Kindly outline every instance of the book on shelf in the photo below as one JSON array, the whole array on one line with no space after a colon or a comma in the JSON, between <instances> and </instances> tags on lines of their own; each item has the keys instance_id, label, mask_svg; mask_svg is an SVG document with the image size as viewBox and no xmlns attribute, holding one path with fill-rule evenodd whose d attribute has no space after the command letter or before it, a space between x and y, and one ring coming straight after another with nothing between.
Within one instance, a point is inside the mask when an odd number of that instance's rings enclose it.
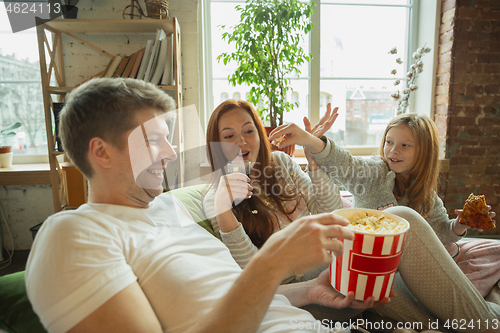
<instances>
[{"instance_id":1,"label":"book on shelf","mask_svg":"<svg viewBox=\"0 0 500 333\"><path fill-rule=\"evenodd\" d=\"M150 81L150 83L156 85L160 84L161 79L163 75L165 67L167 55L167 49L168 39L166 38L161 40L157 64L155 71Z\"/></svg>"},{"instance_id":2,"label":"book on shelf","mask_svg":"<svg viewBox=\"0 0 500 333\"><path fill-rule=\"evenodd\" d=\"M129 78L136 78L145 50L145 48L143 48L137 52L137 56L134 63L133 67L129 75Z\"/></svg>"},{"instance_id":3,"label":"book on shelf","mask_svg":"<svg viewBox=\"0 0 500 333\"><path fill-rule=\"evenodd\" d=\"M166 36L165 32L161 29L157 29L156 37L154 42L153 45L151 54L148 63L144 77L144 81L149 82L150 82L156 69L157 64L158 62L160 46L161 42Z\"/></svg>"},{"instance_id":4,"label":"book on shelf","mask_svg":"<svg viewBox=\"0 0 500 333\"><path fill-rule=\"evenodd\" d=\"M129 56L123 56L121 61L117 68L112 77L114 78L119 77L121 77L123 72L125 69L130 58Z\"/></svg>"},{"instance_id":5,"label":"book on shelf","mask_svg":"<svg viewBox=\"0 0 500 333\"><path fill-rule=\"evenodd\" d=\"M173 37L172 35L167 37L167 44L166 57L165 66L162 79L161 81L161 85L172 85L174 84L173 75Z\"/></svg>"},{"instance_id":6,"label":"book on shelf","mask_svg":"<svg viewBox=\"0 0 500 333\"><path fill-rule=\"evenodd\" d=\"M108 64L108 65L104 73L103 77L107 78L111 78L119 65L122 59L122 57L118 55L112 58Z\"/></svg>"},{"instance_id":7,"label":"book on shelf","mask_svg":"<svg viewBox=\"0 0 500 333\"><path fill-rule=\"evenodd\" d=\"M139 52L138 50L137 52L133 53L129 58L129 60L122 74L121 73L121 77L126 78L128 78L134 65L136 59Z\"/></svg>"},{"instance_id":8,"label":"book on shelf","mask_svg":"<svg viewBox=\"0 0 500 333\"><path fill-rule=\"evenodd\" d=\"M149 58L150 57L153 44L153 40L148 40L145 49L141 62L138 72L137 77L135 78L142 80L144 79L144 76Z\"/></svg>"}]
</instances>

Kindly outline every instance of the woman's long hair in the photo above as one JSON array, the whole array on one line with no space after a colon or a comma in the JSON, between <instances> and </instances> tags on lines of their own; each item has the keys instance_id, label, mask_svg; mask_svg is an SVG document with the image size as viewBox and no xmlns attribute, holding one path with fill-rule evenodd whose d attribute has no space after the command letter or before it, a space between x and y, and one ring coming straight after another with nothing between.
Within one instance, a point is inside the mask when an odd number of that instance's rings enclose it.
<instances>
[{"instance_id":1,"label":"woman's long hair","mask_svg":"<svg viewBox=\"0 0 500 333\"><path fill-rule=\"evenodd\" d=\"M257 113L251 104L245 101L237 101L230 99L220 104L211 115L207 128L207 140L208 156L212 169L212 184L216 189L228 160L224 155L220 144L213 144L220 142L219 121L222 115L231 110L240 108L248 112L254 123L260 139L259 153L256 162L251 169L259 176L257 180L252 180L252 184L259 183L262 192L243 201L232 209L235 216L241 223L254 245L260 248L274 232L274 225L273 221L276 217L273 211L277 210L286 215L293 213L297 207L300 195L296 191L288 192L277 182L275 174L275 166L271 158L271 147L264 127ZM294 199L297 201L291 211L285 211L283 204Z\"/></svg>"},{"instance_id":2,"label":"woman's long hair","mask_svg":"<svg viewBox=\"0 0 500 333\"><path fill-rule=\"evenodd\" d=\"M431 208L437 188L439 172L438 162L439 156L439 143L438 134L436 126L432 120L425 116L416 114L403 114L392 119L385 130L380 148L380 154L389 168L388 163L384 156L384 147L388 131L395 126L406 125L411 129L415 142L415 162L413 166L409 171L406 177L400 174L396 174L395 186L393 192L397 200L399 200L406 196L409 200L408 206L426 217Z\"/></svg>"}]
</instances>

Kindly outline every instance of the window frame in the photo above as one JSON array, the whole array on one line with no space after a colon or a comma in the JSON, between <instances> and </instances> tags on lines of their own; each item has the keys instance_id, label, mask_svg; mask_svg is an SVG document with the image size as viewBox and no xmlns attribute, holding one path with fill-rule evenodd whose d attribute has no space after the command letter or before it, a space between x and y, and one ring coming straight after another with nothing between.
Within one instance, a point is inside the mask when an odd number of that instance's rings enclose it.
<instances>
[{"instance_id":1,"label":"window frame","mask_svg":"<svg viewBox=\"0 0 500 333\"><path fill-rule=\"evenodd\" d=\"M411 57L412 51L425 44L432 49L425 60L426 69L419 75L419 89L412 93L410 101L417 113L426 115L432 118L434 117L434 107L437 61L438 53L439 31L441 8L441 0L432 0L423 2L416 0L411 0L409 5L396 5L402 7L411 7L408 28L408 56ZM321 0L315 0L316 4L312 18L312 22L315 28L310 32L310 52L314 55L309 64L309 83L308 116L313 124L317 123L320 118L320 84L321 80L320 71L320 42L321 30L315 27L321 27ZM208 120L215 106L212 85L213 78L212 71L211 28L211 2L236 3L245 3L240 0L202 0L203 25L202 38L204 44L200 46L203 51L204 77L204 89L200 90L204 95L200 100L205 100L205 111L201 117L202 127L206 128ZM378 153L379 146L364 146L362 147L351 147L347 148L355 155L372 155ZM345 3L341 1L329 1L328 4L343 5L351 5L355 6L360 4ZM410 58L406 63L408 70L412 62ZM301 155L299 148L296 155Z\"/></svg>"},{"instance_id":2,"label":"window frame","mask_svg":"<svg viewBox=\"0 0 500 333\"><path fill-rule=\"evenodd\" d=\"M24 155L22 154L14 154L12 163L12 171L21 172L30 171L29 166L25 167L24 165L28 164L33 164L33 170L42 172L43 171L40 166L40 164L49 164L48 153L48 148L44 153ZM29 79L14 80L8 79L0 79L0 83L13 84L25 84L36 83L42 85L41 76L39 80L33 79L29 80ZM37 37L36 26L26 30L33 30L32 32L30 31L29 34L35 35L35 40ZM43 108L43 97L40 103L42 107L40 111L43 117L42 119L45 119L45 112ZM42 135L46 137L46 129L45 120L43 120L43 126ZM1 30L0 34L5 34L10 33L15 34L10 30ZM39 56L38 44L35 43L34 47L39 60ZM27 32L24 30L17 33L26 34ZM11 171L11 170L0 170L1 171ZM40 71L39 67L37 71ZM20 45L25 45L21 43Z\"/></svg>"}]
</instances>

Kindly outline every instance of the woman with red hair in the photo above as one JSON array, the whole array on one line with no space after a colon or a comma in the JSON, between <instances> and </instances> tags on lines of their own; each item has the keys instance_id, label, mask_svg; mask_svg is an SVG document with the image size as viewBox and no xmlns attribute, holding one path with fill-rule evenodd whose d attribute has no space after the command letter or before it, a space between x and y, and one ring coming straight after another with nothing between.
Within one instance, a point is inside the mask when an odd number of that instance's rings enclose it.
<instances>
[{"instance_id":1,"label":"woman with red hair","mask_svg":"<svg viewBox=\"0 0 500 333\"><path fill-rule=\"evenodd\" d=\"M302 216L330 212L343 207L339 191L333 180L313 161L308 152L305 152L309 162L308 172L304 172L292 158L282 152L272 152L264 127L252 105L245 101L227 100L218 106L212 114L207 127L207 147L213 174L212 184L204 198L204 212L211 222L215 232L228 247L239 265L244 268L250 259L272 234ZM242 172L227 174L227 162L238 164L238 159L240 164L247 163L252 164L251 173L247 176Z\"/></svg>"}]
</instances>

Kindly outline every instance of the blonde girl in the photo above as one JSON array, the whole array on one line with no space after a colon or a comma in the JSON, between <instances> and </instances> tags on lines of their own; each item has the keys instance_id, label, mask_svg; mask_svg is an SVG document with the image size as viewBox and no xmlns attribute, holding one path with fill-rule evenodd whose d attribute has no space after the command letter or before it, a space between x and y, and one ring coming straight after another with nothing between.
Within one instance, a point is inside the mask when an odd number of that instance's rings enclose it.
<instances>
[{"instance_id":1,"label":"blonde girl","mask_svg":"<svg viewBox=\"0 0 500 333\"><path fill-rule=\"evenodd\" d=\"M379 151L380 155L367 158L353 156L345 149L336 145L332 140L318 139L315 135L323 135L336 120L338 107L333 112L328 104L327 112L319 124L322 125L320 133L318 124L311 135L294 124L279 127L271 133L270 140L285 135L286 139L280 143L280 148L293 143L302 144L319 153L313 155L314 159L327 173L345 186L353 195L353 206L381 210L394 206L407 206L419 212L432 227L443 244L453 244L462 238L469 226L458 223L458 218L450 220L442 201L437 194L437 189L439 170L438 162L439 146L437 129L433 121L426 116L415 114L403 114L392 119L385 130ZM490 216L494 217L495 213L490 211ZM462 210L456 210L460 216ZM457 252L456 245L453 250Z\"/></svg>"},{"instance_id":2,"label":"blonde girl","mask_svg":"<svg viewBox=\"0 0 500 333\"><path fill-rule=\"evenodd\" d=\"M455 260L469 259L460 249L466 242L460 242L469 227L458 222L459 218L450 219L441 199L437 196L437 189L439 169L438 162L439 144L436 126L428 117L415 114L406 114L400 115L391 120L384 133L380 148L380 155L367 158L354 156L348 151L322 136L331 126L337 117L337 107L333 111L328 104L327 112L315 128L311 129L308 120L305 132L294 124L280 126L269 135L271 140L281 137L285 138L278 147L285 147L290 144L302 145L311 151L316 162L328 175L343 184L353 195L353 206L382 210L395 206L407 206L419 213L432 228L441 242ZM493 261L493 266L486 269L480 274L468 274L467 270L458 262L459 266L477 288L484 298L500 280L500 246L498 242L490 242L486 250L484 243L480 246L483 253L488 252L492 255L486 260ZM415 269L423 269L424 262L419 262L416 257ZM495 310L500 318L500 307L495 303ZM457 215L461 215L461 210L456 210ZM495 216L495 212L490 212L491 217ZM482 266L476 262L475 268ZM469 243L468 251L472 250ZM476 248L479 243L473 243ZM435 294L440 294L436 289Z\"/></svg>"}]
</instances>

